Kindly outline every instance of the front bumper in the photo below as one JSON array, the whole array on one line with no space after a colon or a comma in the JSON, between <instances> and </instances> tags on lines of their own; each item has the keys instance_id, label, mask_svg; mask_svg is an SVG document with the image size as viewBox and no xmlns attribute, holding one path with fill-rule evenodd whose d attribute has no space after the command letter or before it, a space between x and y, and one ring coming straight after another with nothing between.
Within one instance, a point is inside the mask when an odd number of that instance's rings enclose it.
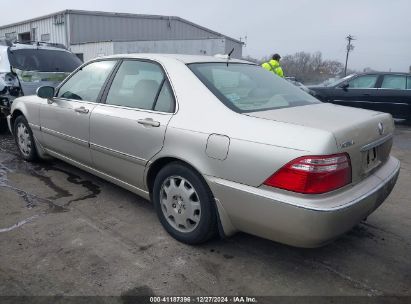
<instances>
[{"instance_id":1,"label":"front bumper","mask_svg":"<svg viewBox=\"0 0 411 304\"><path fill-rule=\"evenodd\" d=\"M358 184L323 195L301 195L264 186L257 188L213 177L205 176L216 199L221 221L224 231L228 234L236 230L242 231L272 240L299 247L319 247L333 240L353 227L379 207L391 192L399 175L400 162L392 156L388 161L376 171Z\"/></svg>"}]
</instances>

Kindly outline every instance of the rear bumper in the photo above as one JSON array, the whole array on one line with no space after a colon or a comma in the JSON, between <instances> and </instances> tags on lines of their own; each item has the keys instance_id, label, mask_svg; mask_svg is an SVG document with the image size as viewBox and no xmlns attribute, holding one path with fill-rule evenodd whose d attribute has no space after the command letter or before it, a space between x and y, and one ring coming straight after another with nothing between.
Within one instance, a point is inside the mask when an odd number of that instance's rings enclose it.
<instances>
[{"instance_id":1,"label":"rear bumper","mask_svg":"<svg viewBox=\"0 0 411 304\"><path fill-rule=\"evenodd\" d=\"M301 195L264 186L259 188L252 187L212 177L205 176L217 201L220 217L224 231L228 234L238 230L283 243L300 247L318 247L327 243L336 238L350 229L378 208L391 192L399 175L400 162L392 156L384 165L364 180L353 186L332 192L326 195Z\"/></svg>"}]
</instances>

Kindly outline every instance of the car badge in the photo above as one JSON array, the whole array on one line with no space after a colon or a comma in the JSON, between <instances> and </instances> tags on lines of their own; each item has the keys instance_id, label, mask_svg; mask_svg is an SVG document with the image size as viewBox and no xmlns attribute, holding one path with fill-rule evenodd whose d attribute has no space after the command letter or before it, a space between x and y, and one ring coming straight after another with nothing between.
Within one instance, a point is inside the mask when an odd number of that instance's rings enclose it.
<instances>
[{"instance_id":1,"label":"car badge","mask_svg":"<svg viewBox=\"0 0 411 304\"><path fill-rule=\"evenodd\" d=\"M354 140L349 140L351 141L347 141L341 144L341 148L346 148L351 146L354 145Z\"/></svg>"},{"instance_id":2,"label":"car badge","mask_svg":"<svg viewBox=\"0 0 411 304\"><path fill-rule=\"evenodd\" d=\"M379 122L378 125L378 131L380 135L383 135L384 133L384 126L382 122Z\"/></svg>"}]
</instances>

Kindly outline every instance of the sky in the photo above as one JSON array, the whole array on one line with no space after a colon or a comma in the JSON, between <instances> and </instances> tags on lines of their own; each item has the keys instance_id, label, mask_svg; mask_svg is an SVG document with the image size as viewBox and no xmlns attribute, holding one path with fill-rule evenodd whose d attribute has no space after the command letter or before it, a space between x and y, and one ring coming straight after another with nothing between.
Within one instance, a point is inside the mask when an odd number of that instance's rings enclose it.
<instances>
[{"instance_id":1,"label":"sky","mask_svg":"<svg viewBox=\"0 0 411 304\"><path fill-rule=\"evenodd\" d=\"M302 51L309 52L320 51L325 58L345 62L346 44L345 38L349 33L357 39L353 42L355 47L349 58L348 68L361 70L367 67L382 71L395 71L402 72L409 71L411 64L411 0L267 0L209 0L205 1L185 0L61 0L10 1L0 0L2 15L0 19L0 25L16 22L66 9L73 9L178 16L236 39L247 37L247 43L243 50L243 55L259 59L277 52L282 56Z\"/></svg>"}]
</instances>

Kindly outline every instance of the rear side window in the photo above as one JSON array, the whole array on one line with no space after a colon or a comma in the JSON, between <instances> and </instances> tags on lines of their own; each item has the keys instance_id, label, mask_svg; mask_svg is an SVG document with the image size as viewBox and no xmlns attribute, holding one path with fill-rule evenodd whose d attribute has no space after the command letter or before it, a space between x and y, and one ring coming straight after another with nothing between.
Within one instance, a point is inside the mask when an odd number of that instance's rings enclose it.
<instances>
[{"instance_id":1,"label":"rear side window","mask_svg":"<svg viewBox=\"0 0 411 304\"><path fill-rule=\"evenodd\" d=\"M353 79L348 82L349 86L349 88L374 88L378 77L377 75L363 75L365 76L360 76Z\"/></svg>"},{"instance_id":2,"label":"rear side window","mask_svg":"<svg viewBox=\"0 0 411 304\"><path fill-rule=\"evenodd\" d=\"M405 89L406 87L406 76L400 75L384 75L384 78L382 83L381 88L392 89Z\"/></svg>"},{"instance_id":3,"label":"rear side window","mask_svg":"<svg viewBox=\"0 0 411 304\"><path fill-rule=\"evenodd\" d=\"M116 63L116 61L100 61L91 63L83 67L79 70L71 77L62 86L59 90L57 97L65 98L69 99L89 101L92 102L96 102L103 85Z\"/></svg>"},{"instance_id":4,"label":"rear side window","mask_svg":"<svg viewBox=\"0 0 411 304\"><path fill-rule=\"evenodd\" d=\"M36 49L21 49L15 50L9 49L8 53L11 66L17 69L25 71L55 72L71 72L81 65L82 63L78 57L67 51L54 50Z\"/></svg>"},{"instance_id":5,"label":"rear side window","mask_svg":"<svg viewBox=\"0 0 411 304\"><path fill-rule=\"evenodd\" d=\"M154 63L134 60L129 60L122 63L112 83L106 99L106 104L116 105L134 108L167 112L173 112L174 108L174 101L163 71L159 65Z\"/></svg>"},{"instance_id":6,"label":"rear side window","mask_svg":"<svg viewBox=\"0 0 411 304\"><path fill-rule=\"evenodd\" d=\"M172 91L168 81L165 81L159 94L156 102L154 108L155 111L167 112L172 113L170 112L174 112L174 100Z\"/></svg>"},{"instance_id":7,"label":"rear side window","mask_svg":"<svg viewBox=\"0 0 411 304\"><path fill-rule=\"evenodd\" d=\"M408 76L407 79L407 89L411 89L411 76Z\"/></svg>"}]
</instances>

